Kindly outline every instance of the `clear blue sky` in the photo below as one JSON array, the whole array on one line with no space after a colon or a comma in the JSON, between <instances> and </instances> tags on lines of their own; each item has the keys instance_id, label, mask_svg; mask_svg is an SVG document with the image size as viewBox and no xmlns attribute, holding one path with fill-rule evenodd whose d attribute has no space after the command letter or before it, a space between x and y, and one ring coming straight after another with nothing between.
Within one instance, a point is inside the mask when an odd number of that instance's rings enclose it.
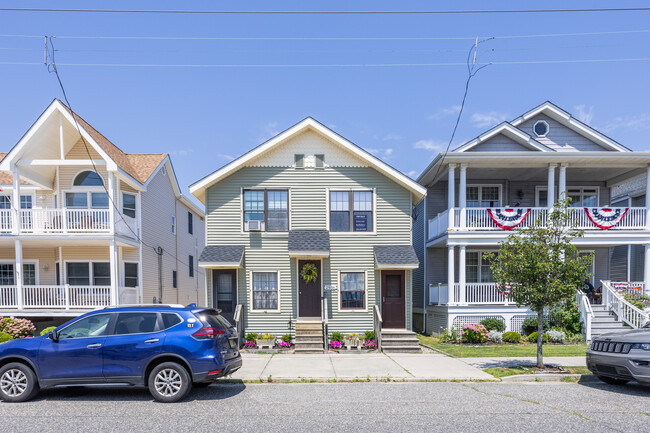
<instances>
[{"instance_id":1,"label":"clear blue sky","mask_svg":"<svg viewBox=\"0 0 650 433\"><path fill-rule=\"evenodd\" d=\"M466 66L227 68L115 67L65 66L64 63L294 65L463 63L472 40L151 40L67 39L62 36L286 37L377 38L501 36L639 30L650 30L650 12L483 15L316 15L151 15L0 12L0 34L55 35L56 59L73 108L126 152L170 152L180 183L186 193L188 185L309 115L413 177L417 175L448 142L466 78ZM474 78L454 146L475 136L502 120L509 120L548 99L634 150L649 150L650 116L647 61L638 62L490 65ZM478 62L507 62L588 59L650 58L650 32L627 34L499 39L480 44ZM62 96L55 78L43 65L0 65L0 81L4 103L0 106L0 151L10 149L53 98ZM305 2L121 1L58 1L55 7L181 9L305 9ZM564 1L494 2L465 1L452 3L455 9L515 8L620 7L648 6L644 1ZM43 62L43 39L0 37L0 62ZM444 8L443 2L330 1L309 3L309 9L369 10ZM6 2L1 7L54 7L50 1Z\"/></svg>"}]
</instances>

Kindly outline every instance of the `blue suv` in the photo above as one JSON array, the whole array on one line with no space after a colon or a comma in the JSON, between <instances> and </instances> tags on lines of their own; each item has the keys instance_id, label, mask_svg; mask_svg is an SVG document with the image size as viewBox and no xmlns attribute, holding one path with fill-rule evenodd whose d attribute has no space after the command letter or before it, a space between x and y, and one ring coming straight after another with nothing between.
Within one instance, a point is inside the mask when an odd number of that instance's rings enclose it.
<instances>
[{"instance_id":1,"label":"blue suv","mask_svg":"<svg viewBox=\"0 0 650 433\"><path fill-rule=\"evenodd\" d=\"M220 314L220 310L169 305L152 305L150 306L113 307L92 311L60 326L46 336L16 340L0 344L0 399L9 402L19 402L29 400L41 389L62 385L86 385L123 384L137 386L147 386L155 399L162 402L175 402L184 398L193 386L206 386L215 379L232 373L240 368L242 363L237 332Z\"/></svg>"}]
</instances>

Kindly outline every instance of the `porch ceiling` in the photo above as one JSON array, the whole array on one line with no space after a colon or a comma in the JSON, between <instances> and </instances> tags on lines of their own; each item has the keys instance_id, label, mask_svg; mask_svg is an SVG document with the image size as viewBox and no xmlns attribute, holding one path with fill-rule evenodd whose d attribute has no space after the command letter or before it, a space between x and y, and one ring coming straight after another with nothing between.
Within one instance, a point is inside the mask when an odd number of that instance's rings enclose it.
<instances>
[{"instance_id":1,"label":"porch ceiling","mask_svg":"<svg viewBox=\"0 0 650 433\"><path fill-rule=\"evenodd\" d=\"M467 174L468 184L472 179L489 180L504 180L517 181L538 182L541 184L546 184L548 179L548 167L524 167L520 166L506 167L475 167L469 166L467 169ZM639 175L639 169L626 167L576 167L568 166L566 172L567 184L578 182L608 182L613 180L628 177L633 177ZM448 174L446 171L440 178L445 181L448 177ZM455 178L458 180L458 173ZM556 167L556 177L558 171Z\"/></svg>"}]
</instances>

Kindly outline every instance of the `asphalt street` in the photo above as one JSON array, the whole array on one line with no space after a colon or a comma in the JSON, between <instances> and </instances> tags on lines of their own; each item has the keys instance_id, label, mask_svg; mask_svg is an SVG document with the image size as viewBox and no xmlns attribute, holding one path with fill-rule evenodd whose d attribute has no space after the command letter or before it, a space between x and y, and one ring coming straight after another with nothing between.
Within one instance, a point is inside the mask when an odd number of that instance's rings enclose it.
<instances>
[{"instance_id":1,"label":"asphalt street","mask_svg":"<svg viewBox=\"0 0 650 433\"><path fill-rule=\"evenodd\" d=\"M650 430L650 388L634 384L623 387L610 386L599 382L577 383L496 383L478 382L374 383L320 383L214 384L207 388L194 390L186 401L174 404L155 403L145 389L123 388L75 388L47 390L32 402L17 404L0 403L0 430L4 432L135 432L282 431L382 431L537 432L593 432L597 431L646 432Z\"/></svg>"}]
</instances>

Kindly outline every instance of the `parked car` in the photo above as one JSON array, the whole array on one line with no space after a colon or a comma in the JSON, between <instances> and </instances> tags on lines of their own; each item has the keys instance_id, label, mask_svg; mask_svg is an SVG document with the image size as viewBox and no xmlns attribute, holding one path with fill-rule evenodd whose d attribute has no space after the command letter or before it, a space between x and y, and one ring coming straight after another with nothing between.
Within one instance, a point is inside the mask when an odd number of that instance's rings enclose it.
<instances>
[{"instance_id":1,"label":"parked car","mask_svg":"<svg viewBox=\"0 0 650 433\"><path fill-rule=\"evenodd\" d=\"M46 336L14 340L0 344L0 399L9 402L21 402L32 398L41 389L64 385L90 385L123 384L137 386L147 386L155 399L162 402L176 402L187 396L193 386L204 386L218 378L232 373L242 367L237 331L219 314L221 310L170 305L150 305L152 306L111 307L90 312L60 326Z\"/></svg>"},{"instance_id":2,"label":"parked car","mask_svg":"<svg viewBox=\"0 0 650 433\"><path fill-rule=\"evenodd\" d=\"M641 383L650 383L650 321L641 328L623 332L605 334L597 337L591 344L586 353L587 368L602 381L610 384L621 385L625 384L631 380L635 380Z\"/></svg>"}]
</instances>

